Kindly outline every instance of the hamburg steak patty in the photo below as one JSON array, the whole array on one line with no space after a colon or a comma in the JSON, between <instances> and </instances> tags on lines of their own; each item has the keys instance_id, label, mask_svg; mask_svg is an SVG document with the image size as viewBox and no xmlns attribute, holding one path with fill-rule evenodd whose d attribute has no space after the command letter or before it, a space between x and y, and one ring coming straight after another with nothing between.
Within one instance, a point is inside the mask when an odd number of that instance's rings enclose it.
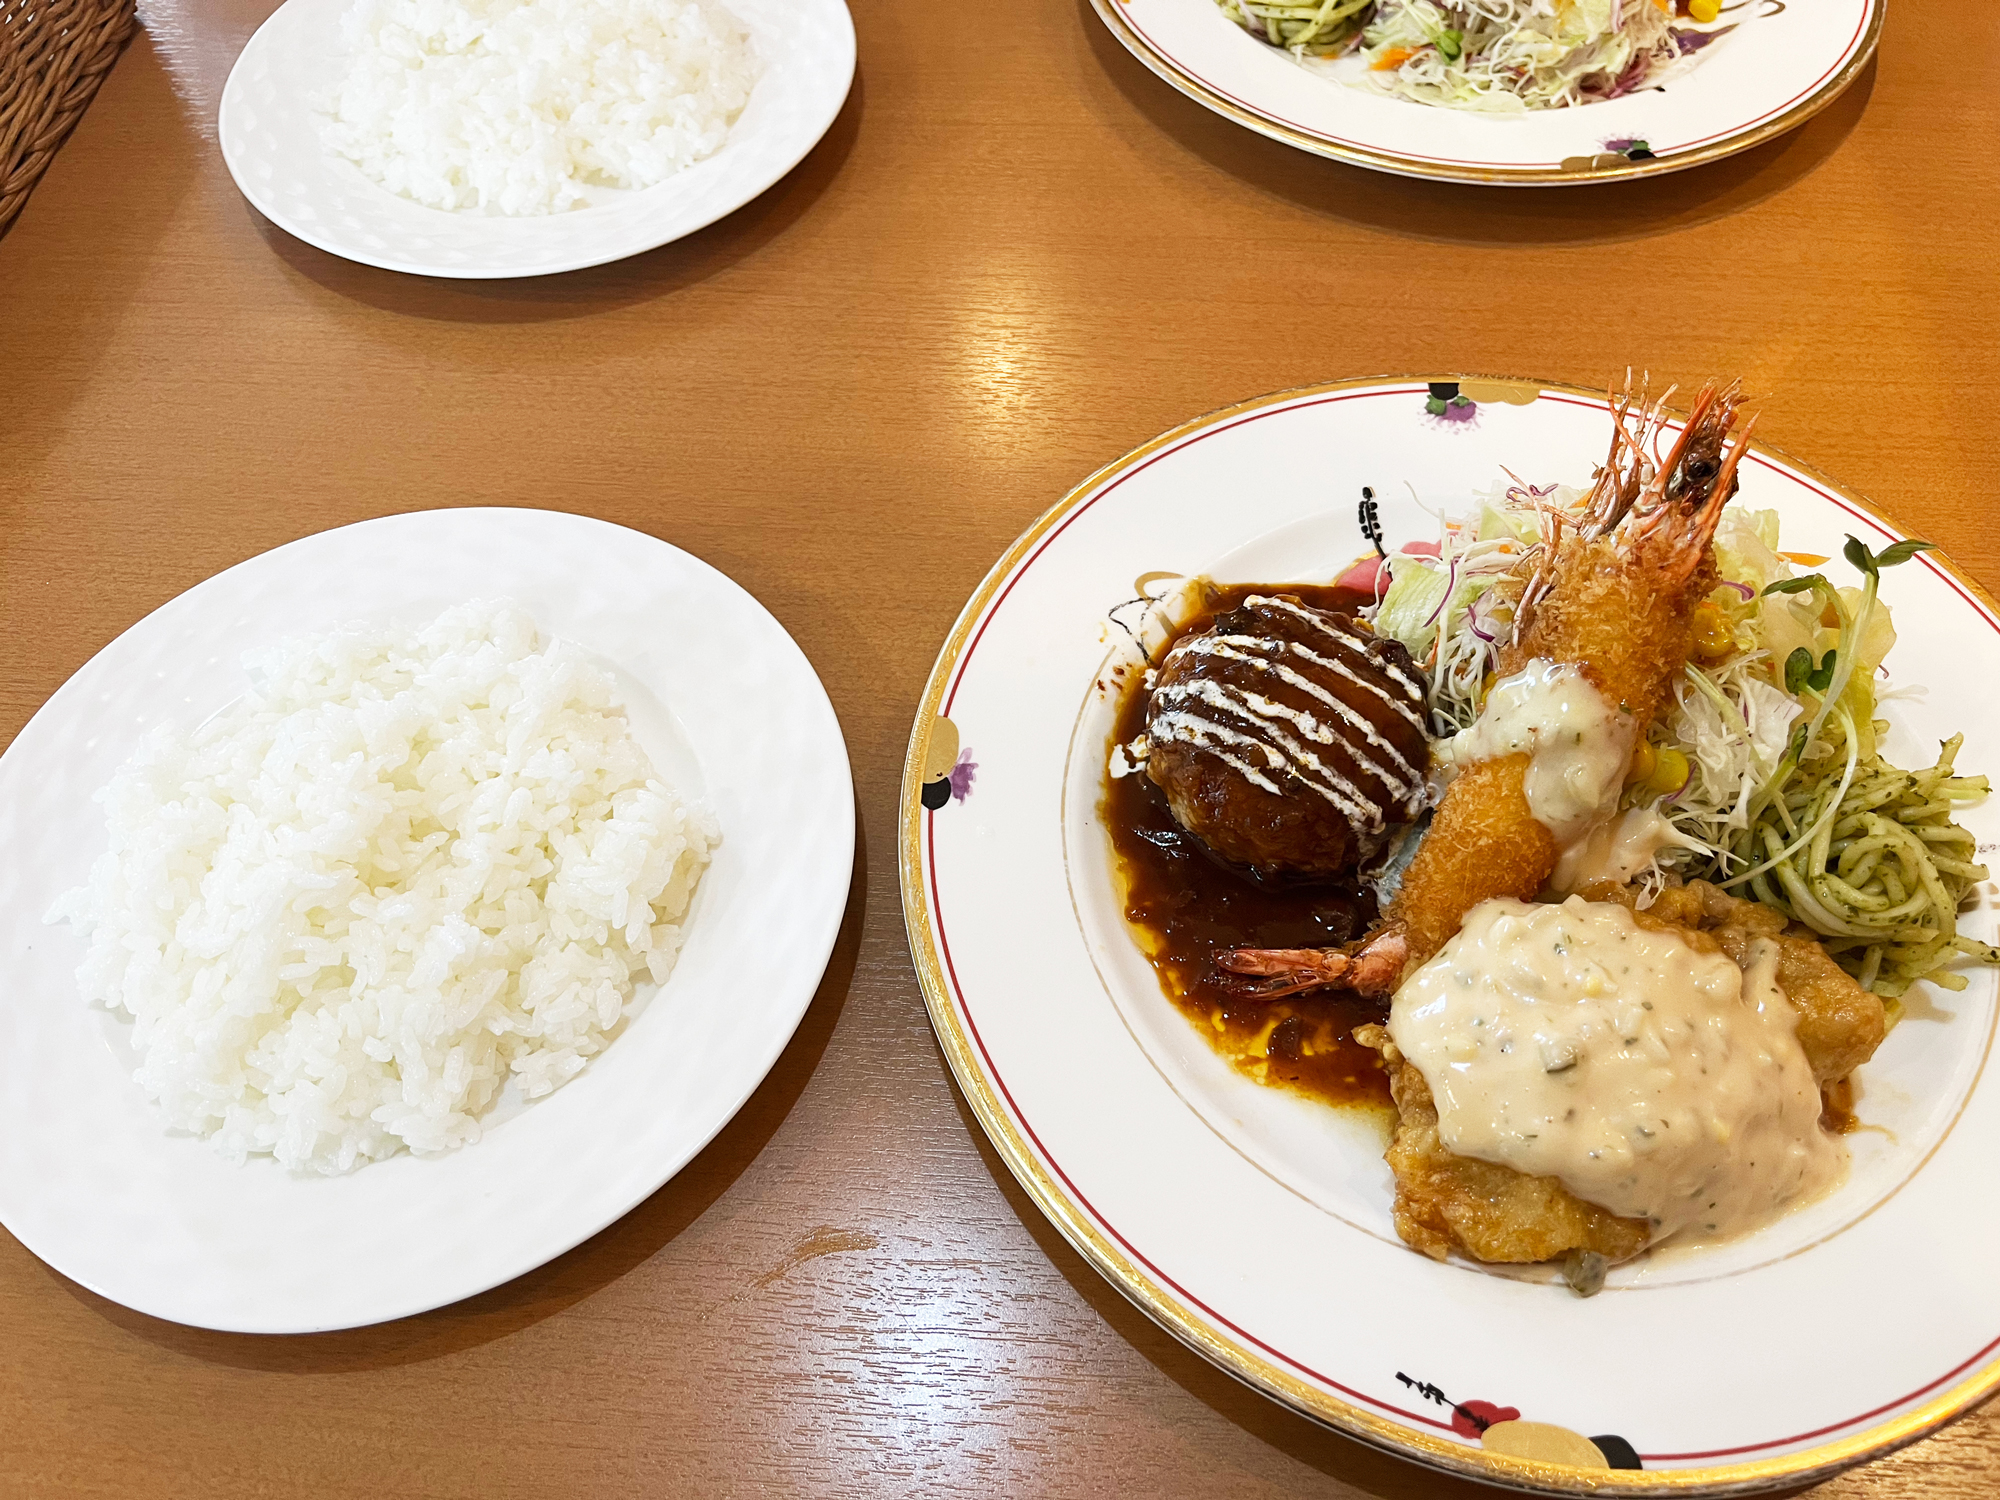
<instances>
[{"instance_id":1,"label":"hamburg steak patty","mask_svg":"<svg viewBox=\"0 0 2000 1500\"><path fill-rule=\"evenodd\" d=\"M1349 872L1381 852L1395 828L1414 819L1424 806L1429 749L1423 677L1401 644L1375 636L1350 616L1328 613L1281 594L1251 596L1203 632L1178 639L1160 664L1146 715L1147 769L1182 826L1222 857L1267 874L1334 876Z\"/></svg>"}]
</instances>

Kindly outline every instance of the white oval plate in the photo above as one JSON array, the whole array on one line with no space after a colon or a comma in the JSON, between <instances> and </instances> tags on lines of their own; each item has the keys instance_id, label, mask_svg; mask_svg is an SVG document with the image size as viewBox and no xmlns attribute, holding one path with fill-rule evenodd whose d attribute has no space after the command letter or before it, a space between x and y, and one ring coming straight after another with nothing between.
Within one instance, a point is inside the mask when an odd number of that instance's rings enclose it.
<instances>
[{"instance_id":1,"label":"white oval plate","mask_svg":"<svg viewBox=\"0 0 2000 1500\"><path fill-rule=\"evenodd\" d=\"M1581 107L1501 116L1420 105L1348 85L1366 76L1358 57L1302 66L1225 18L1215 0L1091 0L1102 21L1141 62L1180 91L1228 119L1307 151L1402 175L1501 185L1567 184L1624 179L1678 170L1740 151L1796 127L1830 103L1854 80L1876 46L1887 0L1726 0L1723 13L1737 28L1706 47L1696 66L1663 87Z\"/></svg>"},{"instance_id":2,"label":"white oval plate","mask_svg":"<svg viewBox=\"0 0 2000 1500\"><path fill-rule=\"evenodd\" d=\"M746 592L708 565L652 537L588 518L534 510L464 509L397 515L311 536L234 566L163 605L99 652L50 698L0 758L0 935L8 988L0 1014L0 1223L63 1275L138 1311L202 1327L268 1333L333 1329L396 1318L472 1295L552 1259L625 1213L677 1172L741 1107L789 1041L818 986L846 905L853 853L852 787L836 715L809 663L780 625ZM107 836L94 795L155 722L197 723L245 690L240 657L249 646L358 619L415 624L464 599L499 597L522 604L546 634L574 641L615 674L636 733L665 776L715 810L723 838L698 889L683 951L664 986L645 986L626 1030L571 1083L487 1128L479 1142L439 1157L400 1155L337 1178L289 1174L267 1157L233 1165L203 1140L169 1131L132 1079L126 1024L80 1000L74 974L86 947L70 927L43 925L55 896L81 883Z\"/></svg>"},{"instance_id":3,"label":"white oval plate","mask_svg":"<svg viewBox=\"0 0 2000 1500\"><path fill-rule=\"evenodd\" d=\"M1603 1294L1580 1300L1539 1272L1504 1274L1424 1258L1397 1240L1379 1126L1250 1082L1215 1056L1162 991L1122 919L1099 813L1117 667L1144 660L1107 611L1189 575L1228 581L1326 581L1366 547L1354 515L1364 484L1378 497L1391 544L1436 533L1410 491L1434 508L1464 508L1506 468L1533 483L1586 483L1611 433L1602 397L1550 384L1467 380L1449 421L1429 414L1425 378L1350 382L1268 397L1191 422L1108 466L1040 519L991 571L954 626L923 698L904 775L900 852L905 914L934 1026L967 1098L1010 1167L1063 1234L1135 1303L1204 1355L1300 1411L1402 1455L1493 1482L1555 1491L1724 1494L1804 1481L1921 1435L2000 1385L2000 1282L1990 1271L1999 1224L2000 1082L1983 1078L2000 1009L1991 969L1955 995L1926 987L1860 1078L1853 1176L1833 1197L1728 1248L1657 1255L1614 1271ZM1888 663L1900 683L1931 683L1928 696L1886 702L1892 759L1929 765L1938 738L1963 730L1962 769L2000 772L2000 701L1948 687L2000 678L2000 623L1984 594L1933 553L1884 576L1900 640ZM1869 508L1811 471L1761 447L1743 463L1741 503L1781 511L1787 550L1838 555L1849 531L1879 547L1898 534ZM1446 1401L1512 1407L1526 1419L1629 1442L1643 1470L1559 1470L1491 1454ZM2000 838L2000 798L1964 815L1989 851ZM1965 929L1992 941L1997 917L1990 885Z\"/></svg>"},{"instance_id":4,"label":"white oval plate","mask_svg":"<svg viewBox=\"0 0 2000 1500\"><path fill-rule=\"evenodd\" d=\"M225 162L243 195L264 216L296 238L347 259L396 271L452 278L524 277L574 270L625 258L690 234L751 201L792 170L830 127L848 93L856 61L852 20L842 0L725 0L753 38L763 71L721 150L649 190L592 189L590 205L558 214L519 217L432 209L389 191L323 145L317 101L341 78L348 54L339 23L351 0L289 0L258 29L230 72L219 107L218 131Z\"/></svg>"}]
</instances>

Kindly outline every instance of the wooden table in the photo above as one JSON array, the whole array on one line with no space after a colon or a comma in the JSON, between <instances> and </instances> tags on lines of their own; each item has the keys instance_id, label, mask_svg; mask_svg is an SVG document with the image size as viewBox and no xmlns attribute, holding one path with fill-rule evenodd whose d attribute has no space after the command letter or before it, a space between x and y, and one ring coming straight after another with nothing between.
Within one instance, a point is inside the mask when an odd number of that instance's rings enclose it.
<instances>
[{"instance_id":1,"label":"wooden table","mask_svg":"<svg viewBox=\"0 0 2000 1500\"><path fill-rule=\"evenodd\" d=\"M287 1340L221 1335L151 1321L74 1287L0 1233L0 1492L10 1495L913 1494L917 1495L1483 1495L1335 1437L1237 1385L1158 1332L1056 1237L985 1146L939 1060L907 955L893 866L899 767L916 695L954 613L1008 539L1090 470L1185 417L1271 389L1344 375L1465 369L1600 384L1631 361L1677 381L1739 371L1764 396L1761 435L1867 493L1999 588L2000 405L1984 387L2000 331L1990 293L2000 199L1990 58L2000 52L2000 7L1895 4L1878 62L1838 104L1796 134L1729 162L1645 183L1577 190L1481 190L1402 181L1316 160L1227 125L1170 91L1118 49L1079 0L1023 0L977 13L911 0L859 0L860 78L832 133L790 178L735 216L683 242L604 269L512 285L415 280L334 260L265 225L231 186L213 141L218 89L269 0L160 0L0 251L0 744L95 650L155 606L220 569L290 539L373 514L473 502L575 509L662 536L729 572L777 613L823 674L850 738L863 833L852 904L829 974L795 1041L747 1108L688 1169L627 1218L552 1265L469 1302L390 1326ZM1980 1497L2000 1491L2000 1408L1819 1490L1825 1497Z\"/></svg>"}]
</instances>

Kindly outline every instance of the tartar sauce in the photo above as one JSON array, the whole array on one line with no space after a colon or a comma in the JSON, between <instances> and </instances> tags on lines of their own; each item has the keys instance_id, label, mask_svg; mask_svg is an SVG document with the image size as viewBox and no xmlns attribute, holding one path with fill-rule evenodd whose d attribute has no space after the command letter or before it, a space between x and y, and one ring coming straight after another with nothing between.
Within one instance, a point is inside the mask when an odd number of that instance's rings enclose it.
<instances>
[{"instance_id":1,"label":"tartar sauce","mask_svg":"<svg viewBox=\"0 0 2000 1500\"><path fill-rule=\"evenodd\" d=\"M1765 942L1747 973L1724 955L1700 951L1679 934L1640 928L1625 907L1570 898L1559 905L1532 905L1502 897L1474 907L1457 936L1401 986L1391 1005L1390 1037L1424 1076L1437 1103L1441 1138L1455 1153L1558 1179L1578 1198L1654 1225L1653 1244L1686 1230L1689 1239L1718 1238L1750 1229L1834 1186L1846 1173L1846 1149L1820 1125L1821 1097L1796 1036L1796 1014L1775 981L1777 949Z\"/></svg>"},{"instance_id":2,"label":"tartar sauce","mask_svg":"<svg viewBox=\"0 0 2000 1500\"><path fill-rule=\"evenodd\" d=\"M1481 762L1525 752L1532 756L1524 786L1531 813L1565 846L1583 836L1616 805L1631 758L1638 727L1631 714L1608 704L1577 666L1536 658L1521 671L1496 682L1475 725L1435 747L1436 765L1447 774Z\"/></svg>"},{"instance_id":3,"label":"tartar sauce","mask_svg":"<svg viewBox=\"0 0 2000 1500\"><path fill-rule=\"evenodd\" d=\"M1696 846L1654 807L1635 807L1597 826L1562 851L1548 889L1566 895L1595 880L1606 880L1622 886L1646 871L1663 848Z\"/></svg>"}]
</instances>

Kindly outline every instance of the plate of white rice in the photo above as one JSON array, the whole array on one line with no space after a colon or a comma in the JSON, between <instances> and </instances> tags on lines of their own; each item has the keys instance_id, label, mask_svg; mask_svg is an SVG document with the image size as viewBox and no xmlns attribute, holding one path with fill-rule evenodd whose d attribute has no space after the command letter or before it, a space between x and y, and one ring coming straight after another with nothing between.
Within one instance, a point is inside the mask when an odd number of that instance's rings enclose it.
<instances>
[{"instance_id":1,"label":"plate of white rice","mask_svg":"<svg viewBox=\"0 0 2000 1500\"><path fill-rule=\"evenodd\" d=\"M255 34L235 64L222 95L217 132L228 168L252 206L290 234L339 256L397 271L461 278L518 277L572 270L630 256L693 232L752 200L791 170L830 127L850 87L856 54L851 18L842 0L287 0Z\"/></svg>"},{"instance_id":2,"label":"plate of white rice","mask_svg":"<svg viewBox=\"0 0 2000 1500\"><path fill-rule=\"evenodd\" d=\"M0 1224L61 1273L130 1308L188 1324L257 1333L322 1330L378 1322L457 1300L521 1274L592 1235L667 1181L740 1109L788 1042L818 986L845 907L853 855L852 788L843 741L824 688L785 630L735 583L667 543L588 518L530 510L461 509L389 517L309 537L236 566L171 601L104 648L48 701L0 758L0 933L11 988L0 1014Z\"/></svg>"}]
</instances>

